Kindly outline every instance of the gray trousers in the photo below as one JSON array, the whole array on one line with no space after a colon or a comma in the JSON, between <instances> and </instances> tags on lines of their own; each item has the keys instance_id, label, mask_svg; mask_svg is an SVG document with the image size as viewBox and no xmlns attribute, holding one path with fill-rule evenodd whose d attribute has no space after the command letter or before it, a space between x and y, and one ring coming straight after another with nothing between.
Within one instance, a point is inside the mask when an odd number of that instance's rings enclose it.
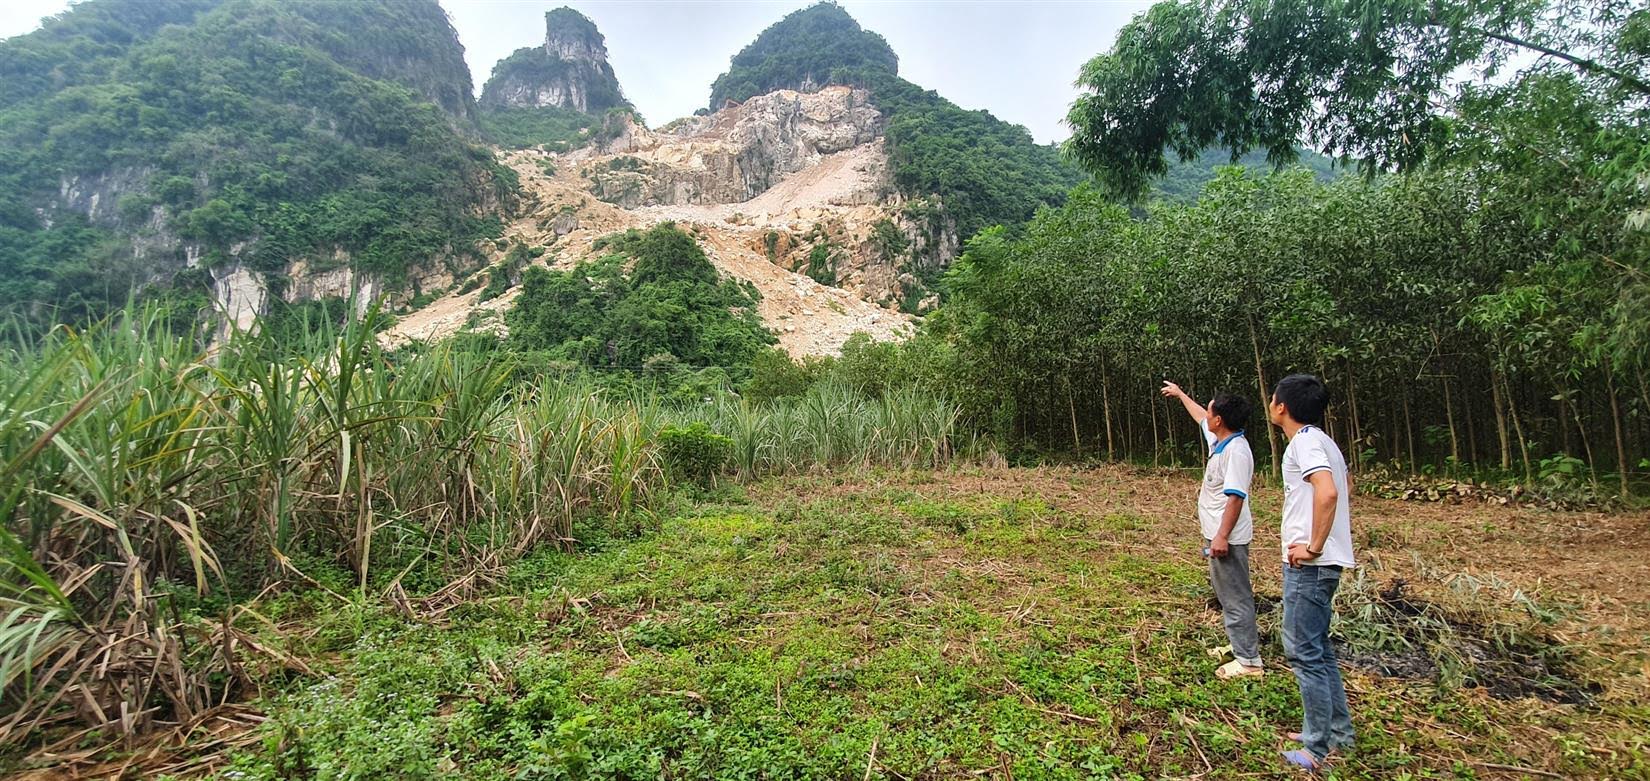
<instances>
[{"instance_id":1,"label":"gray trousers","mask_svg":"<svg viewBox=\"0 0 1650 781\"><path fill-rule=\"evenodd\" d=\"M1222 609L1224 626L1236 660L1249 667L1262 667L1256 623L1256 611L1251 581L1248 544L1229 544L1227 556L1221 558L1209 557L1209 579Z\"/></svg>"}]
</instances>

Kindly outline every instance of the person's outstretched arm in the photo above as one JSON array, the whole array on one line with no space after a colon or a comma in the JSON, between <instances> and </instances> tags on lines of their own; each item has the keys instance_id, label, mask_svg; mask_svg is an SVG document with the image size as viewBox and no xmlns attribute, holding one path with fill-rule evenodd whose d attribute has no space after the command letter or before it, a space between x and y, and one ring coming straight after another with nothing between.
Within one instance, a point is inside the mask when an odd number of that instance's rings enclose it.
<instances>
[{"instance_id":1,"label":"person's outstretched arm","mask_svg":"<svg viewBox=\"0 0 1650 781\"><path fill-rule=\"evenodd\" d=\"M1206 409L1185 393L1178 384L1165 380L1161 392L1165 397L1178 398L1194 422L1201 423L1208 417Z\"/></svg>"}]
</instances>

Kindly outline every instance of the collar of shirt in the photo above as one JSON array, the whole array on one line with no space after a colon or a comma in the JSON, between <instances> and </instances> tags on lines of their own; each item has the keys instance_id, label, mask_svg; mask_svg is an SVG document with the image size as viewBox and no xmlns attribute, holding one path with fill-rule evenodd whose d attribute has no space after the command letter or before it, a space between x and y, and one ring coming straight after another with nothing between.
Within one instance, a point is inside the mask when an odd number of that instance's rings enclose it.
<instances>
[{"instance_id":1,"label":"collar of shirt","mask_svg":"<svg viewBox=\"0 0 1650 781\"><path fill-rule=\"evenodd\" d=\"M1240 430L1216 443L1212 449L1211 455L1219 455L1227 445L1234 439L1244 436L1244 431Z\"/></svg>"}]
</instances>

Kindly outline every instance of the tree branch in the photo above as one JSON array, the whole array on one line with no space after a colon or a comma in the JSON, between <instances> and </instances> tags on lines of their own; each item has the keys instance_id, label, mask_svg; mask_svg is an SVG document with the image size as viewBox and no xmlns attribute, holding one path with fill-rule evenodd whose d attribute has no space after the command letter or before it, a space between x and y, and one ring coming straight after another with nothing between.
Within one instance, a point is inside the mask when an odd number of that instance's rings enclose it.
<instances>
[{"instance_id":1,"label":"tree branch","mask_svg":"<svg viewBox=\"0 0 1650 781\"><path fill-rule=\"evenodd\" d=\"M1608 76L1641 93L1650 94L1650 84L1629 73L1609 66L1592 59L1581 57L1548 47L1541 44L1512 36L1479 29L1466 28L1488 38L1557 58L1576 66L1584 71Z\"/></svg>"}]
</instances>

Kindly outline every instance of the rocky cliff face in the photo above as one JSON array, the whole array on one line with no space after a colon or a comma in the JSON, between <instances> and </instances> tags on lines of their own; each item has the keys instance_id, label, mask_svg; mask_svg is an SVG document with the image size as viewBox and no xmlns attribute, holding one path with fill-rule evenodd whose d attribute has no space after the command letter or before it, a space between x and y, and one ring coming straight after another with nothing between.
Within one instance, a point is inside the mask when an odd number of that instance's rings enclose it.
<instances>
[{"instance_id":1,"label":"rocky cliff face","mask_svg":"<svg viewBox=\"0 0 1650 781\"><path fill-rule=\"evenodd\" d=\"M111 258L112 266L138 286L160 284L181 270L203 271L219 338L231 331L255 329L257 317L267 312L273 288L281 290L281 298L289 303L330 298L354 299L359 314L378 299L391 309L407 305L420 291L447 289L458 275L464 275L481 265L481 259L457 250L406 269L396 285L388 285L381 274L355 272L352 255L341 247L294 256L272 274L258 269L248 260L258 236L229 244L209 263L209 249L201 242L181 238L167 219L164 207L152 206L137 211L121 205L130 196L143 196L154 171L147 168L119 168L96 175L61 177L58 197L38 213L49 224L52 215L70 212L85 216L90 224L116 232L122 239ZM511 206L485 197L478 203L477 214L504 212Z\"/></svg>"},{"instance_id":2,"label":"rocky cliff face","mask_svg":"<svg viewBox=\"0 0 1650 781\"><path fill-rule=\"evenodd\" d=\"M627 105L607 57L604 38L589 19L568 7L546 13L546 36L543 45L518 50L495 66L491 77L484 86L480 102L482 109L554 108L596 113Z\"/></svg>"},{"instance_id":3,"label":"rocky cliff face","mask_svg":"<svg viewBox=\"0 0 1650 781\"><path fill-rule=\"evenodd\" d=\"M749 200L771 189L787 176L819 162L825 157L878 140L883 122L864 91L838 87L810 94L784 90L764 95L712 115L679 120L654 133L631 122L612 142L572 157L589 160L580 168L596 197L627 209L647 206L728 204ZM863 193L868 201L881 199L883 192Z\"/></svg>"},{"instance_id":4,"label":"rocky cliff face","mask_svg":"<svg viewBox=\"0 0 1650 781\"><path fill-rule=\"evenodd\" d=\"M602 66L607 64L607 54L604 37L587 17L568 7L562 7L546 13L546 52L564 61Z\"/></svg>"}]
</instances>

